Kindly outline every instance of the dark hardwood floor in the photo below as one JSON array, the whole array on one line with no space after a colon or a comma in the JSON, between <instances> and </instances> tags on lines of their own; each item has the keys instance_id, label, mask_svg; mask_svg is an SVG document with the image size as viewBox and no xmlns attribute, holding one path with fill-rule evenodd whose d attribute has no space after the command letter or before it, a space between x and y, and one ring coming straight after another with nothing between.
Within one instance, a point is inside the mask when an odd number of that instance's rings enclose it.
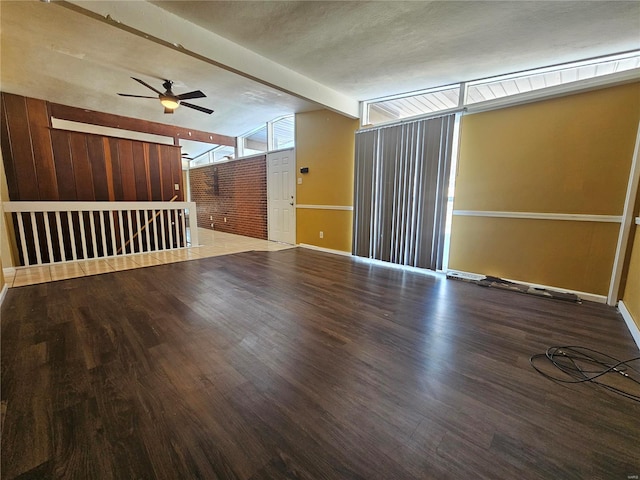
<instances>
[{"instance_id":1,"label":"dark hardwood floor","mask_svg":"<svg viewBox=\"0 0 640 480\"><path fill-rule=\"evenodd\" d=\"M540 376L528 364L529 356L553 345L584 345L626 359L639 354L616 309L589 303L578 305L507 292L302 249L277 252L252 252L10 289L2 307L2 478L137 479L551 479L623 479L640 474L640 405L591 385L559 385Z\"/></svg>"}]
</instances>

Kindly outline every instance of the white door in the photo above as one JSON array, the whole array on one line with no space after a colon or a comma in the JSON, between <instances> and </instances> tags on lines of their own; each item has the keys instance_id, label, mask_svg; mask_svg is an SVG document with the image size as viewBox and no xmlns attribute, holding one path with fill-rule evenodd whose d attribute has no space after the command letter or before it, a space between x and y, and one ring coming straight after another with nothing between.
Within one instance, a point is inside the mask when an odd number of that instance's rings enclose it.
<instances>
[{"instance_id":1,"label":"white door","mask_svg":"<svg viewBox=\"0 0 640 480\"><path fill-rule=\"evenodd\" d=\"M267 154L267 174L268 180L267 184L268 196L268 224L269 240L291 244L295 244L296 240L295 215L295 150L291 149Z\"/></svg>"}]
</instances>

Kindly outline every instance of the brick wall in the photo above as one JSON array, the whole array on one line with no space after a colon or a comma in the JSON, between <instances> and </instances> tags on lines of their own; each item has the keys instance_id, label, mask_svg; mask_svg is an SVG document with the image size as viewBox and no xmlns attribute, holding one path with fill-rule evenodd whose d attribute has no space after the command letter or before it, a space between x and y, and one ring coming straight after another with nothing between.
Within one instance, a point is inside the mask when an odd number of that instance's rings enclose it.
<instances>
[{"instance_id":1,"label":"brick wall","mask_svg":"<svg viewBox=\"0 0 640 480\"><path fill-rule=\"evenodd\" d=\"M199 227L262 239L267 239L267 195L266 172L266 155L260 155L255 157L222 163L191 170L190 177L191 200L197 203L197 219Z\"/></svg>"}]
</instances>

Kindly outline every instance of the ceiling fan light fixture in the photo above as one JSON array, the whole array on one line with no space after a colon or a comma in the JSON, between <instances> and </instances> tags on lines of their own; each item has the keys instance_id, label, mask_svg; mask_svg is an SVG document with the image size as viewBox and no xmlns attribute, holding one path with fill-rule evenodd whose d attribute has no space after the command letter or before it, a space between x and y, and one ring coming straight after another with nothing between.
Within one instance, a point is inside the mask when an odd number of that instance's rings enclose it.
<instances>
[{"instance_id":1,"label":"ceiling fan light fixture","mask_svg":"<svg viewBox=\"0 0 640 480\"><path fill-rule=\"evenodd\" d=\"M164 81L163 86L165 89L164 93L150 85L144 81L134 77L130 77L134 80L157 94L157 97L130 94L118 93L118 96L151 99L159 99L164 109L164 114L171 114L181 105L208 114L215 112L211 109L183 101L185 100L203 98L207 96L202 91L198 90L184 93L176 96L171 89L173 82L169 80Z\"/></svg>"},{"instance_id":2,"label":"ceiling fan light fixture","mask_svg":"<svg viewBox=\"0 0 640 480\"><path fill-rule=\"evenodd\" d=\"M166 108L171 110L175 110L180 105L179 100L169 97L161 97L160 101L162 105Z\"/></svg>"}]
</instances>

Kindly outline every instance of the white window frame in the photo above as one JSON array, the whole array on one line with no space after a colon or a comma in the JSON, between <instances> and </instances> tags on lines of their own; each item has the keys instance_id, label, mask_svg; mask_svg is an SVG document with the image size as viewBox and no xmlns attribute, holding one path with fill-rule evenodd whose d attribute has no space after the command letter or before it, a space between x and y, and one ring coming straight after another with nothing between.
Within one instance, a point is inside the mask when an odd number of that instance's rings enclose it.
<instances>
[{"instance_id":1,"label":"white window frame","mask_svg":"<svg viewBox=\"0 0 640 480\"><path fill-rule=\"evenodd\" d=\"M542 99L565 95L571 93L631 82L640 79L640 67L602 75L595 76L580 80L569 81L557 85L511 94L480 102L468 103L467 96L469 88L476 85L493 83L511 79L531 77L546 73L566 71L573 68L577 69L589 65L597 65L630 58L640 57L640 50L611 55L523 71L481 79L436 87L428 89L372 99L361 102L361 128L376 127L381 126L462 111L473 113L536 101ZM427 112L423 114L370 125L369 109L372 104L427 94L450 89L460 87L460 92L458 104L455 108L445 109L438 111Z\"/></svg>"}]
</instances>

